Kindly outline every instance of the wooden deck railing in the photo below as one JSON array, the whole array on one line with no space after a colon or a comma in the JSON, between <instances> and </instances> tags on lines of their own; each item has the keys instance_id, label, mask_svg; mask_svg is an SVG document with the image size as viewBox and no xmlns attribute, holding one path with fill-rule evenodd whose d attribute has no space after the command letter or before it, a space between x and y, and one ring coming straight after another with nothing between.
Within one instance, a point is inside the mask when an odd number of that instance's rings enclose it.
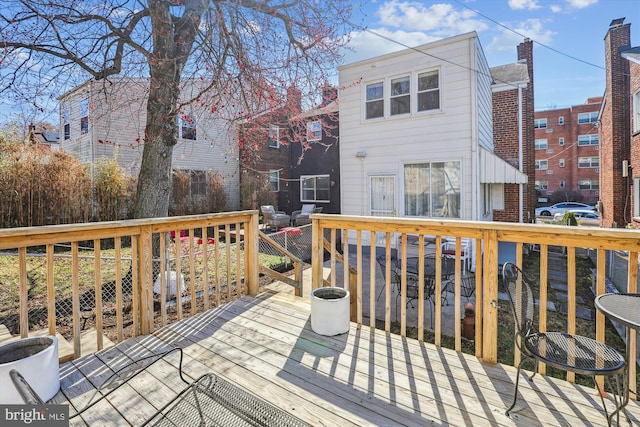
<instances>
[{"instance_id":1,"label":"wooden deck railing","mask_svg":"<svg viewBox=\"0 0 640 427\"><path fill-rule=\"evenodd\" d=\"M0 321L13 334L25 337L37 330L45 329L49 334L60 334L72 340L74 357L82 354L81 341L83 330L87 323L95 329L95 349L103 348L103 335L108 328L113 341L151 332L155 327L197 312L248 294L255 295L258 291L258 211L248 211L194 216L69 225L7 229L0 230L0 250L2 254Z\"/></svg>"},{"instance_id":2,"label":"wooden deck railing","mask_svg":"<svg viewBox=\"0 0 640 427\"><path fill-rule=\"evenodd\" d=\"M566 333L576 333L576 251L586 247L596 258L595 294L605 293L605 254L607 250L629 251L628 292L637 292L638 251L640 251L640 232L635 230L547 225L460 221L445 221L407 218L386 218L315 214L312 217L313 231L312 288L325 285L321 271L323 264L323 236L330 235L331 285L335 287L338 274L335 270L336 235L342 235L342 252L345 258L354 255L356 259L355 294L352 299L357 305L357 322L363 324L363 308L368 307L369 326L374 327L376 318L384 319L385 329L390 330L392 306L389 275L386 275L386 284L376 279L375 255L380 252L389 260L392 247L396 249L402 265L399 311L400 333L405 336L407 330L406 289L406 258L409 236L418 238L416 257L424 258L425 239L435 240L434 250L439 258L442 239L456 240L456 272L454 280L454 329L455 351L461 350L461 265L461 238L474 240L474 264L476 283L476 322L475 355L487 362L496 363L498 359L498 242L511 242L515 244L515 262L522 267L524 249L535 248L540 251L539 284L539 330L547 331L547 306L549 249L562 245L566 254L568 292ZM441 345L442 333L441 274L436 270L434 333L436 345ZM596 312L594 337L602 342L605 337L605 318L600 312ZM418 298L417 322L418 339L423 340L424 324L424 298ZM386 288L383 313L376 313L375 291L385 284ZM630 377L635 390L636 364L630 365ZM632 352L630 360L636 360L635 336L629 344ZM369 282L368 301L363 299L363 281ZM363 271L363 261L367 257L370 261L370 271ZM516 347L514 364L519 364L520 356ZM343 283L351 283L346 268ZM566 380L574 382L574 375L569 373ZM377 241L378 253L371 243ZM540 372L545 374L545 366L540 366ZM422 274L417 283L424 283Z\"/></svg>"},{"instance_id":3,"label":"wooden deck railing","mask_svg":"<svg viewBox=\"0 0 640 427\"><path fill-rule=\"evenodd\" d=\"M0 260L12 257L14 262L0 266L1 299L0 304L0 322L22 337L40 328L51 334L61 333L72 340L75 358L81 354L82 333L86 323L96 331L96 349L103 348L102 336L108 330L115 341L150 332L156 327L245 295L257 294L260 266L259 239L268 240L267 236L260 237L257 210L194 216L0 230ZM374 300L383 284L377 275L376 255L382 254L388 261L393 248L398 251L403 268L400 279L399 322L401 336L406 334L409 321L406 302L406 255L411 245L420 260L424 255L426 238L434 242L433 251L439 256L443 239L456 242L456 273L453 281L454 319L461 319L461 238L473 241L476 288L476 322L475 355L487 362L496 363L498 359L498 242L514 243L516 264L522 265L524 249L534 246L539 250L539 330L547 329L548 262L550 249L561 245L566 253L568 293L566 331L576 333L576 252L587 247L596 260L595 294L605 293L605 253L610 250L628 251L628 292L637 292L637 272L640 232L632 230L466 221L445 221L403 218L383 218L314 214L312 218L312 288L348 283L352 298L351 319L363 325L366 311L371 327L379 317L387 331L391 329L393 304L388 274L382 309ZM441 275L436 271L434 329L436 345L441 345L443 329ZM417 317L418 339L423 339L425 308L424 298L417 298ZM594 337L602 342L605 337L605 317L596 311ZM461 351L462 334L459 321L454 321L454 348ZM325 250L330 254L331 279L325 281L322 274ZM301 262L288 254L294 262L297 274L291 284L300 291ZM343 257L347 262L342 274L337 274L337 263ZM636 340L634 334L630 343L632 359L636 358ZM364 298L363 285L369 284L369 299ZM636 377L635 363L630 365L631 379ZM371 266L365 272L364 261L368 257ZM181 277L186 285L183 293L181 286ZM514 364L520 360L516 349ZM18 265L12 272L9 265Z\"/></svg>"}]
</instances>

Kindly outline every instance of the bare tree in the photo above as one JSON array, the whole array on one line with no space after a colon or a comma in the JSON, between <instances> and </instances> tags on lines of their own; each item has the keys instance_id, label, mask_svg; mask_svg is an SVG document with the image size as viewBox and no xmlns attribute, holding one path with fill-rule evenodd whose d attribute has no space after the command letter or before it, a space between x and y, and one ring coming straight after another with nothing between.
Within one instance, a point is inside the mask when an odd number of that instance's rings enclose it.
<instances>
[{"instance_id":1,"label":"bare tree","mask_svg":"<svg viewBox=\"0 0 640 427\"><path fill-rule=\"evenodd\" d=\"M349 21L353 5L346 0L120 0L17 0L2 2L0 37L0 92L13 91L24 99L36 100L40 96L56 96L55 90L63 91L88 78L101 80L116 76L149 78L149 87L143 156L138 182L135 216L139 218L163 216L168 212L173 148L177 142L177 116L187 104L207 102L211 111L232 107L233 115L226 113L230 120L245 119L283 103L287 88L294 85L309 95L319 92L321 84L327 80L326 72L334 67L351 28ZM186 81L199 82L197 92L180 93ZM43 91L53 87L53 95ZM230 98L234 105L228 106Z\"/></svg>"}]
</instances>

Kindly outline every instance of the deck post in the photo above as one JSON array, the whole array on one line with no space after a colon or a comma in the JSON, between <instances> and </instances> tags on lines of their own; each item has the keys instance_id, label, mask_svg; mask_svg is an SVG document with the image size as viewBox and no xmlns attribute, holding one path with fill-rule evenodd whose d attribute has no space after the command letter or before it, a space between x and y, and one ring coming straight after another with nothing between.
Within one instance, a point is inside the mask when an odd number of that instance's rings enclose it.
<instances>
[{"instance_id":1,"label":"deck post","mask_svg":"<svg viewBox=\"0 0 640 427\"><path fill-rule=\"evenodd\" d=\"M488 230L483 233L484 248L483 273L483 298L482 302L483 310L483 331L482 335L483 343L482 349L484 354L482 358L485 362L496 364L497 360L498 300L498 239L496 230Z\"/></svg>"},{"instance_id":2,"label":"deck post","mask_svg":"<svg viewBox=\"0 0 640 427\"><path fill-rule=\"evenodd\" d=\"M140 230L140 237L138 240L138 249L139 293L140 297L139 301L140 329L142 336L153 332L154 319L153 304L153 242L152 225L141 225Z\"/></svg>"},{"instance_id":3,"label":"deck post","mask_svg":"<svg viewBox=\"0 0 640 427\"><path fill-rule=\"evenodd\" d=\"M312 254L311 258L312 268L312 290L316 289L322 286L322 281L323 277L322 273L323 263L323 254L324 250L323 243L323 234L319 218L318 220L313 213L310 217L312 221Z\"/></svg>"},{"instance_id":4,"label":"deck post","mask_svg":"<svg viewBox=\"0 0 640 427\"><path fill-rule=\"evenodd\" d=\"M246 255L245 279L249 283L247 283L249 295L254 296L258 294L259 290L259 269L258 256L259 252L258 227L259 220L258 211L254 211L252 215L249 217L249 221L245 223L245 229L244 242ZM237 244L239 244L239 233L236 237Z\"/></svg>"}]
</instances>

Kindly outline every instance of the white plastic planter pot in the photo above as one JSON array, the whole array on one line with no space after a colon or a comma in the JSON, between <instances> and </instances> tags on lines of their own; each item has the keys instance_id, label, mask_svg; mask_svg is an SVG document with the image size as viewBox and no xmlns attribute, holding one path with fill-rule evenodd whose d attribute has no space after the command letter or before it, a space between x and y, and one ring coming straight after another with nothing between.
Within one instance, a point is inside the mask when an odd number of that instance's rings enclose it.
<instances>
[{"instance_id":1,"label":"white plastic planter pot","mask_svg":"<svg viewBox=\"0 0 640 427\"><path fill-rule=\"evenodd\" d=\"M332 336L348 332L350 327L350 320L349 316L350 310L350 293L342 288L332 287L324 287L315 289L311 293L311 326L313 331L319 335Z\"/></svg>"},{"instance_id":2,"label":"white plastic planter pot","mask_svg":"<svg viewBox=\"0 0 640 427\"><path fill-rule=\"evenodd\" d=\"M9 374L13 368L21 373L26 380L43 401L47 401L54 397L60 388L59 373L58 339L54 336L45 336L20 339L0 346L0 386L0 404L24 404L23 400L14 386Z\"/></svg>"}]
</instances>

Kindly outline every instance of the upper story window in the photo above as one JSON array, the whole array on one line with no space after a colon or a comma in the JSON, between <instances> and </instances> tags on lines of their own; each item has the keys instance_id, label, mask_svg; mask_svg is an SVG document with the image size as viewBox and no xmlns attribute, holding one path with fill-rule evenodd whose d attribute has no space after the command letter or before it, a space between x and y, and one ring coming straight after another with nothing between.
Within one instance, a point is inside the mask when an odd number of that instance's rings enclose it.
<instances>
[{"instance_id":1,"label":"upper story window","mask_svg":"<svg viewBox=\"0 0 640 427\"><path fill-rule=\"evenodd\" d=\"M548 140L546 139L536 139L535 142L535 150L546 150L548 147Z\"/></svg>"},{"instance_id":2,"label":"upper story window","mask_svg":"<svg viewBox=\"0 0 640 427\"><path fill-rule=\"evenodd\" d=\"M330 202L330 175L314 175L312 176L301 176L301 202Z\"/></svg>"},{"instance_id":3,"label":"upper story window","mask_svg":"<svg viewBox=\"0 0 640 427\"><path fill-rule=\"evenodd\" d=\"M564 118L565 117L561 116L558 119L558 124L560 125L564 125Z\"/></svg>"},{"instance_id":4,"label":"upper story window","mask_svg":"<svg viewBox=\"0 0 640 427\"><path fill-rule=\"evenodd\" d=\"M384 99L383 82L377 82L366 86L366 118L369 119L383 117L384 115Z\"/></svg>"},{"instance_id":5,"label":"upper story window","mask_svg":"<svg viewBox=\"0 0 640 427\"><path fill-rule=\"evenodd\" d=\"M418 111L436 110L440 108L439 71L432 71L418 74L418 86L417 90L418 102Z\"/></svg>"},{"instance_id":6,"label":"upper story window","mask_svg":"<svg viewBox=\"0 0 640 427\"><path fill-rule=\"evenodd\" d=\"M640 90L633 94L633 114L632 118L633 124L633 129L634 133L636 132L640 132Z\"/></svg>"},{"instance_id":7,"label":"upper story window","mask_svg":"<svg viewBox=\"0 0 640 427\"><path fill-rule=\"evenodd\" d=\"M586 135L579 135L578 140L578 146L580 146L599 145L599 135L597 134L590 134Z\"/></svg>"},{"instance_id":8,"label":"upper story window","mask_svg":"<svg viewBox=\"0 0 640 427\"><path fill-rule=\"evenodd\" d=\"M559 180L559 188L564 188L565 186L565 180L561 180L563 179Z\"/></svg>"},{"instance_id":9,"label":"upper story window","mask_svg":"<svg viewBox=\"0 0 640 427\"><path fill-rule=\"evenodd\" d=\"M534 129L540 129L547 128L547 118L543 118L539 119L534 119Z\"/></svg>"},{"instance_id":10,"label":"upper story window","mask_svg":"<svg viewBox=\"0 0 640 427\"><path fill-rule=\"evenodd\" d=\"M559 159L559 167L564 168L565 166L565 159Z\"/></svg>"},{"instance_id":11,"label":"upper story window","mask_svg":"<svg viewBox=\"0 0 640 427\"><path fill-rule=\"evenodd\" d=\"M578 160L578 167L581 168L598 168L599 166L599 157L579 157Z\"/></svg>"},{"instance_id":12,"label":"upper story window","mask_svg":"<svg viewBox=\"0 0 640 427\"><path fill-rule=\"evenodd\" d=\"M392 115L405 114L410 113L410 76L406 76L399 78L391 79L390 107L391 109L390 114Z\"/></svg>"},{"instance_id":13,"label":"upper story window","mask_svg":"<svg viewBox=\"0 0 640 427\"><path fill-rule=\"evenodd\" d=\"M64 140L66 140L70 139L70 108L66 105L63 109L62 116L63 122L64 136Z\"/></svg>"},{"instance_id":14,"label":"upper story window","mask_svg":"<svg viewBox=\"0 0 640 427\"><path fill-rule=\"evenodd\" d=\"M273 148L279 148L280 135L279 134L280 128L276 125L269 125L268 142L268 147Z\"/></svg>"},{"instance_id":15,"label":"upper story window","mask_svg":"<svg viewBox=\"0 0 640 427\"><path fill-rule=\"evenodd\" d=\"M579 113L578 116L578 124L593 123L597 121L598 116L598 112L597 111L595 112L583 113Z\"/></svg>"},{"instance_id":16,"label":"upper story window","mask_svg":"<svg viewBox=\"0 0 640 427\"><path fill-rule=\"evenodd\" d=\"M313 121L307 123L307 141L320 141L322 138L322 125L320 121Z\"/></svg>"},{"instance_id":17,"label":"upper story window","mask_svg":"<svg viewBox=\"0 0 640 427\"><path fill-rule=\"evenodd\" d=\"M193 140L197 140L197 128L195 116L186 114L178 116L178 124L179 138L184 139Z\"/></svg>"},{"instance_id":18,"label":"upper story window","mask_svg":"<svg viewBox=\"0 0 640 427\"><path fill-rule=\"evenodd\" d=\"M89 122L88 113L89 113L88 98L85 98L80 101L80 130L82 135L88 133L89 126Z\"/></svg>"},{"instance_id":19,"label":"upper story window","mask_svg":"<svg viewBox=\"0 0 640 427\"><path fill-rule=\"evenodd\" d=\"M279 192L279 184L280 180L279 175L279 170L270 170L269 173L269 181L272 193L273 192Z\"/></svg>"},{"instance_id":20,"label":"upper story window","mask_svg":"<svg viewBox=\"0 0 640 427\"><path fill-rule=\"evenodd\" d=\"M544 159L546 160L535 160L535 169L538 170L547 170L548 168L548 160Z\"/></svg>"},{"instance_id":21,"label":"upper story window","mask_svg":"<svg viewBox=\"0 0 640 427\"><path fill-rule=\"evenodd\" d=\"M565 144L565 138L563 137L559 137L558 142L559 146L564 146Z\"/></svg>"}]
</instances>

